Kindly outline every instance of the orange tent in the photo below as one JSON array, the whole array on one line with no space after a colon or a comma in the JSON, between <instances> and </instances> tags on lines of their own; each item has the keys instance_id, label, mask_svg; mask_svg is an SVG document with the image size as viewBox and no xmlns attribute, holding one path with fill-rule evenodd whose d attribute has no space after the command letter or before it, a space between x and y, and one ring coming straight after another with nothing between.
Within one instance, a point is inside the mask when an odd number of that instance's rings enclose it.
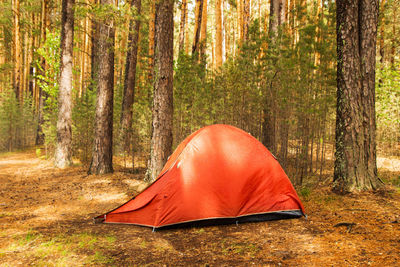
<instances>
[{"instance_id":1,"label":"orange tent","mask_svg":"<svg viewBox=\"0 0 400 267\"><path fill-rule=\"evenodd\" d=\"M94 218L107 223L122 223L146 226L157 228L171 226L194 225L248 222L300 217L304 214L304 209L292 184L276 159L259 141L247 133L237 128L226 125L213 125L201 129L192 134L181 143L170 157L156 181L135 197L121 206L105 214Z\"/></svg>"}]
</instances>

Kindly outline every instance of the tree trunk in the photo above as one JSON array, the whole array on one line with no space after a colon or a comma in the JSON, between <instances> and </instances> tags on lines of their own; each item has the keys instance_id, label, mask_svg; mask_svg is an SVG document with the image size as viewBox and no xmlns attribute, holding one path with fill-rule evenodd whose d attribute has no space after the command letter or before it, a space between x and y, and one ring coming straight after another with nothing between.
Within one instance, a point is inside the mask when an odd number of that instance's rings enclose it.
<instances>
[{"instance_id":1,"label":"tree trunk","mask_svg":"<svg viewBox=\"0 0 400 267\"><path fill-rule=\"evenodd\" d=\"M97 75L99 71L99 54L98 49L99 29L99 23L94 15L91 22L91 54L90 58L91 62L91 84L89 88L90 90L94 90L96 87ZM94 0L94 4L98 4L98 0Z\"/></svg>"},{"instance_id":2,"label":"tree trunk","mask_svg":"<svg viewBox=\"0 0 400 267\"><path fill-rule=\"evenodd\" d=\"M14 50L13 48L14 54L14 66L13 83L13 87L17 98L21 103L23 98L22 89L22 54L21 47L20 24L20 0L12 0L13 22L13 40Z\"/></svg>"},{"instance_id":3,"label":"tree trunk","mask_svg":"<svg viewBox=\"0 0 400 267\"><path fill-rule=\"evenodd\" d=\"M276 90L275 79L277 72L271 79L269 88L267 93L265 97L265 101L263 113L264 113L263 130L263 136L262 140L264 145L273 153L276 153L276 113L275 115L277 109L276 104ZM269 28L268 34L269 36L269 47L270 49L275 46L279 27L284 21L285 17L284 13L285 9L284 6L285 2L282 0L271 0L270 5Z\"/></svg>"},{"instance_id":4,"label":"tree trunk","mask_svg":"<svg viewBox=\"0 0 400 267\"><path fill-rule=\"evenodd\" d=\"M44 107L46 98L47 100L47 95L39 85L38 88L37 106L38 114L38 123L36 136L35 145L43 145L45 140L45 135L44 135L42 126L44 122L44 113L43 111ZM41 6L42 7L41 14L41 21L40 38L40 42L39 40L40 46L46 42L46 31L48 27L49 22L48 21L48 10L49 0L43 0ZM46 69L46 63L43 57L40 61L42 72L41 70L43 76Z\"/></svg>"},{"instance_id":5,"label":"tree trunk","mask_svg":"<svg viewBox=\"0 0 400 267\"><path fill-rule=\"evenodd\" d=\"M222 52L223 54L222 47L222 41L223 43L222 34L222 19L221 0L215 0L215 6L216 22L215 41L215 59L216 69L218 69L222 64Z\"/></svg>"},{"instance_id":6,"label":"tree trunk","mask_svg":"<svg viewBox=\"0 0 400 267\"><path fill-rule=\"evenodd\" d=\"M270 3L270 7L269 28L269 34L270 38L275 38L278 32L278 27L282 25L285 21L286 16L285 13L285 3L287 3L283 0L271 0Z\"/></svg>"},{"instance_id":7,"label":"tree trunk","mask_svg":"<svg viewBox=\"0 0 400 267\"><path fill-rule=\"evenodd\" d=\"M390 61L392 70L395 70L396 66L395 65L396 49L397 45L397 38L398 38L396 34L397 16L397 7L395 4L393 7L393 18L392 29L391 48L391 54Z\"/></svg>"},{"instance_id":8,"label":"tree trunk","mask_svg":"<svg viewBox=\"0 0 400 267\"><path fill-rule=\"evenodd\" d=\"M243 1L245 0L238 0L237 3L237 19L238 37L238 46L240 46L242 45L243 37Z\"/></svg>"},{"instance_id":9,"label":"tree trunk","mask_svg":"<svg viewBox=\"0 0 400 267\"><path fill-rule=\"evenodd\" d=\"M180 23L179 42L179 52L183 52L184 51L185 39L186 30L187 12L187 0L182 0L181 7L181 18Z\"/></svg>"},{"instance_id":10,"label":"tree trunk","mask_svg":"<svg viewBox=\"0 0 400 267\"><path fill-rule=\"evenodd\" d=\"M245 41L248 39L249 20L250 18L250 0L243 0L243 10L242 14L243 18L242 31L242 40Z\"/></svg>"},{"instance_id":11,"label":"tree trunk","mask_svg":"<svg viewBox=\"0 0 400 267\"><path fill-rule=\"evenodd\" d=\"M129 154L130 150L130 146L132 130L132 116L133 114L132 107L134 100L134 96L136 76L136 72L138 49L138 44L140 24L140 19L130 20L130 30L128 38L128 50L126 58L126 65L124 87L124 91L120 123L121 123L120 140L119 144L123 147L124 152ZM138 16L140 15L141 9L141 0L132 0L131 5L135 7Z\"/></svg>"},{"instance_id":12,"label":"tree trunk","mask_svg":"<svg viewBox=\"0 0 400 267\"><path fill-rule=\"evenodd\" d=\"M61 54L59 86L59 94L58 105L59 109L58 113L57 130L57 144L55 154L55 165L59 168L64 168L72 164L72 132L71 128L72 120L72 101L71 97L73 73L73 46L74 24L74 4L75 0L62 0L61 43Z\"/></svg>"},{"instance_id":13,"label":"tree trunk","mask_svg":"<svg viewBox=\"0 0 400 267\"><path fill-rule=\"evenodd\" d=\"M376 133L375 108L375 64L378 15L378 0L363 0L351 1L340 0L336 1L337 9L337 50L338 54L337 77L337 104L335 165L334 172L334 189L340 192L349 192L357 190L365 190L376 189L382 184L377 176L376 153L376 143L375 139Z\"/></svg>"},{"instance_id":14,"label":"tree trunk","mask_svg":"<svg viewBox=\"0 0 400 267\"><path fill-rule=\"evenodd\" d=\"M195 20L194 37L192 49L192 55L193 55L197 52L199 45L200 36L202 20L203 8L203 0L196 0L195 16Z\"/></svg>"},{"instance_id":15,"label":"tree trunk","mask_svg":"<svg viewBox=\"0 0 400 267\"><path fill-rule=\"evenodd\" d=\"M156 25L156 38L155 71L156 74L154 86L153 116L150 163L147 174L147 180L154 181L162 169L172 151L173 108L173 4L174 0L160 0L156 6L156 12L157 16Z\"/></svg>"},{"instance_id":16,"label":"tree trunk","mask_svg":"<svg viewBox=\"0 0 400 267\"><path fill-rule=\"evenodd\" d=\"M98 62L99 64L96 84L97 88L96 115L95 114L94 145L92 158L88 174L103 174L113 172L112 161L112 143L113 121L113 96L114 74L114 45L115 31L113 25L113 20L99 21L98 57ZM101 0L99 4L106 5L112 5L114 1L112 0Z\"/></svg>"},{"instance_id":17,"label":"tree trunk","mask_svg":"<svg viewBox=\"0 0 400 267\"><path fill-rule=\"evenodd\" d=\"M385 25L385 12L384 14L385 8L385 4L386 0L381 0L380 9L381 7L380 14L381 18L379 23L380 25L379 47L380 61L380 69L381 71L384 70L385 60L385 47L384 43L385 31L384 33ZM382 80L383 79L379 78L378 85L380 88L382 85Z\"/></svg>"},{"instance_id":18,"label":"tree trunk","mask_svg":"<svg viewBox=\"0 0 400 267\"><path fill-rule=\"evenodd\" d=\"M148 58L149 78L149 82L153 84L154 64L154 59L155 39L155 26L156 18L155 1L150 1L150 9L149 30L149 39Z\"/></svg>"},{"instance_id":19,"label":"tree trunk","mask_svg":"<svg viewBox=\"0 0 400 267\"><path fill-rule=\"evenodd\" d=\"M207 32L207 0L205 0L203 1L202 14L201 26L200 39L200 58L203 59L205 55L206 50Z\"/></svg>"}]
</instances>

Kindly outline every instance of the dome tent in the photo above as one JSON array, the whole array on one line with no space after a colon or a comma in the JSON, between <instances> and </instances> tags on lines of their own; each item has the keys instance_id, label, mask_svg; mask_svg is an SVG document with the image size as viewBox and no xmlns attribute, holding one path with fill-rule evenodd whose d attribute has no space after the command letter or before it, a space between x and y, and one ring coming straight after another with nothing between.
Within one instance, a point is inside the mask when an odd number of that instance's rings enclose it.
<instances>
[{"instance_id":1,"label":"dome tent","mask_svg":"<svg viewBox=\"0 0 400 267\"><path fill-rule=\"evenodd\" d=\"M188 225L198 225L260 221L300 217L304 215L304 208L292 184L276 159L259 141L247 133L232 126L218 124L205 127L195 132L185 139L176 149L167 162L156 180L139 194L121 206L105 214L96 217L94 221L101 221L107 223L122 223L146 226L157 228Z\"/></svg>"}]
</instances>

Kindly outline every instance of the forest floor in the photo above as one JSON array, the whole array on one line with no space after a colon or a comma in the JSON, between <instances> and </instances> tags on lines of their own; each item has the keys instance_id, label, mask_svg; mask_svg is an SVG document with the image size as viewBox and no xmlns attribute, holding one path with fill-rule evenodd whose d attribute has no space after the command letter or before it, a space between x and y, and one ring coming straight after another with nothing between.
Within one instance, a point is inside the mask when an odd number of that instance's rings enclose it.
<instances>
[{"instance_id":1,"label":"forest floor","mask_svg":"<svg viewBox=\"0 0 400 267\"><path fill-rule=\"evenodd\" d=\"M93 217L110 210L130 199L132 195L144 188L145 184L139 180L140 174L133 175L118 165L114 174L98 176L86 174L86 168L78 165L64 170L55 169L50 161L38 158L34 150L23 152L0 154L0 266L72 266L81 265L110 266L157 265L174 266L196 265L209 266L246 266L250 265L291 266L397 266L400 261L400 188L392 185L388 190L377 193L361 193L345 195L337 195L331 192L329 181L317 186L320 182L298 189L309 219L298 219L195 228L154 231L150 229L131 225L93 224ZM380 159L380 176L388 182L398 184L400 180L400 159Z\"/></svg>"}]
</instances>

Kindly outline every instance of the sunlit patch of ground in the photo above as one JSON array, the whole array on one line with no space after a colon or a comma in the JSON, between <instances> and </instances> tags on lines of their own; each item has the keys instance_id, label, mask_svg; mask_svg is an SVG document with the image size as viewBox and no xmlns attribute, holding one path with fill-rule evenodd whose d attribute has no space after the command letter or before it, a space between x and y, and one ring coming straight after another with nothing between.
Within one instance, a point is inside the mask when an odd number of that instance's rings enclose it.
<instances>
[{"instance_id":1,"label":"sunlit patch of ground","mask_svg":"<svg viewBox=\"0 0 400 267\"><path fill-rule=\"evenodd\" d=\"M400 159L395 157L378 157L377 160L377 165L379 169L383 169L394 172L400 172Z\"/></svg>"},{"instance_id":2,"label":"sunlit patch of ground","mask_svg":"<svg viewBox=\"0 0 400 267\"><path fill-rule=\"evenodd\" d=\"M0 155L0 266L80 266L87 265L98 266L165 265L176 266L199 265L222 266L367 266L397 266L400 261L400 191L396 189L382 193L361 193L342 196L330 192L328 176L322 186L320 181L312 186L299 189L308 217L299 219L199 228L191 228L157 231L153 233L151 229L129 225L103 224L93 224L93 218L120 205L145 188L147 184L137 178L142 178L144 174L132 174L123 166L117 166L114 174L98 176L87 175L85 167L76 166L63 170L55 169L50 161L39 159L34 151ZM399 158L378 158L379 175L386 181L397 181ZM311 181L314 177L308 177L306 181ZM331 173L331 164L330 169L323 172Z\"/></svg>"}]
</instances>

